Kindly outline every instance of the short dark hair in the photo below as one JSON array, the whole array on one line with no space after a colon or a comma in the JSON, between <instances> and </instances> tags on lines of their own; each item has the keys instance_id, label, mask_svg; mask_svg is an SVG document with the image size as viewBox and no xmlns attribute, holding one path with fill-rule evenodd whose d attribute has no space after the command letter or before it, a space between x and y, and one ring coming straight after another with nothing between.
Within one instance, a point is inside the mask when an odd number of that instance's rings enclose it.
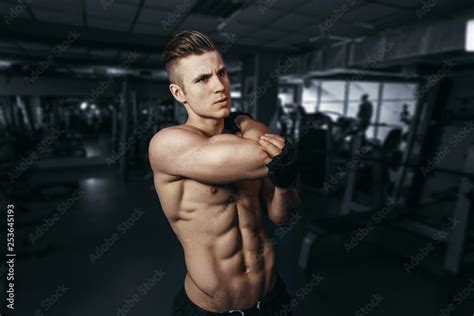
<instances>
[{"instance_id":1,"label":"short dark hair","mask_svg":"<svg viewBox=\"0 0 474 316\"><path fill-rule=\"evenodd\" d=\"M171 82L176 82L175 76L172 70L172 66L176 64L179 59L184 58L190 55L195 54L200 55L206 52L218 50L217 46L214 43L208 36L200 32L193 30L184 30L173 37L167 44L161 56L161 59L165 66L166 71Z\"/></svg>"}]
</instances>

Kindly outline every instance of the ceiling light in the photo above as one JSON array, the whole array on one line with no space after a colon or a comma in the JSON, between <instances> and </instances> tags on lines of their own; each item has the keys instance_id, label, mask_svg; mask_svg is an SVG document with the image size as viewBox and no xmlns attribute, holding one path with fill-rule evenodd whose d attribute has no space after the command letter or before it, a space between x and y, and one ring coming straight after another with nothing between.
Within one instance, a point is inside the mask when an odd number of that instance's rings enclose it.
<instances>
[{"instance_id":1,"label":"ceiling light","mask_svg":"<svg viewBox=\"0 0 474 316\"><path fill-rule=\"evenodd\" d=\"M106 74L111 75L121 75L126 74L126 70L121 68L108 67L110 68L106 68Z\"/></svg>"},{"instance_id":2,"label":"ceiling light","mask_svg":"<svg viewBox=\"0 0 474 316\"><path fill-rule=\"evenodd\" d=\"M468 22L467 20L466 30L465 49L466 51L470 52L474 52L474 20L469 20Z\"/></svg>"},{"instance_id":3,"label":"ceiling light","mask_svg":"<svg viewBox=\"0 0 474 316\"><path fill-rule=\"evenodd\" d=\"M12 64L12 62L11 61L1 60L0 61L0 68L7 68L11 66Z\"/></svg>"}]
</instances>

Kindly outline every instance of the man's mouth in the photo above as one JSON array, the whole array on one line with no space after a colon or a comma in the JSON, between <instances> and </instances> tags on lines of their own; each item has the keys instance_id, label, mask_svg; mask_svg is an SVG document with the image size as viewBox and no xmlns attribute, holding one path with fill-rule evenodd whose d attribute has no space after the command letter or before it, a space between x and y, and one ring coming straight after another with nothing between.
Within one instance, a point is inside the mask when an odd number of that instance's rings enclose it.
<instances>
[{"instance_id":1,"label":"man's mouth","mask_svg":"<svg viewBox=\"0 0 474 316\"><path fill-rule=\"evenodd\" d=\"M215 103L221 103L227 101L227 98L223 98L221 99L220 99L214 102Z\"/></svg>"}]
</instances>

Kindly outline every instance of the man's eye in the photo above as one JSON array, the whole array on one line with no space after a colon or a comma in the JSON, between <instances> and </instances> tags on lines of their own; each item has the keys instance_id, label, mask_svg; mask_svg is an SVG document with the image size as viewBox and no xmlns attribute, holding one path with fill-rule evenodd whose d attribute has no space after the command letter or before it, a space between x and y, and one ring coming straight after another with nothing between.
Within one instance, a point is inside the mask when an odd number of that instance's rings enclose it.
<instances>
[{"instance_id":1,"label":"man's eye","mask_svg":"<svg viewBox=\"0 0 474 316\"><path fill-rule=\"evenodd\" d=\"M223 70L219 72L220 77L221 76L224 76L225 74L225 70Z\"/></svg>"},{"instance_id":2,"label":"man's eye","mask_svg":"<svg viewBox=\"0 0 474 316\"><path fill-rule=\"evenodd\" d=\"M207 78L205 77L198 79L198 82L203 82L207 81Z\"/></svg>"}]
</instances>

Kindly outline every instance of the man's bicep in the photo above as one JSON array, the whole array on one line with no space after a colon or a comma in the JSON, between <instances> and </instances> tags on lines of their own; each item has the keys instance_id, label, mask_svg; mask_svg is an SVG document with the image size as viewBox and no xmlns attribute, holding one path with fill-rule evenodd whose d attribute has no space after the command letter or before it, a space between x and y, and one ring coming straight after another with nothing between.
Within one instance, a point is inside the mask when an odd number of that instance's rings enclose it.
<instances>
[{"instance_id":1,"label":"man's bicep","mask_svg":"<svg viewBox=\"0 0 474 316\"><path fill-rule=\"evenodd\" d=\"M152 155L156 166L162 172L170 175L199 180L201 181L210 180L213 170L218 167L220 158L218 154L210 150L209 142L208 138L192 133L185 131L176 131L171 135L167 135L154 145L154 149L155 155Z\"/></svg>"},{"instance_id":2,"label":"man's bicep","mask_svg":"<svg viewBox=\"0 0 474 316\"><path fill-rule=\"evenodd\" d=\"M149 148L149 157L152 168L163 173L176 176L183 176L183 173L191 167L193 153L197 153L202 150L206 144L205 141L206 139L202 136L178 129L171 129L161 131L151 140ZM210 164L213 162L209 158L206 163ZM197 164L200 162L196 161L194 162Z\"/></svg>"}]
</instances>

